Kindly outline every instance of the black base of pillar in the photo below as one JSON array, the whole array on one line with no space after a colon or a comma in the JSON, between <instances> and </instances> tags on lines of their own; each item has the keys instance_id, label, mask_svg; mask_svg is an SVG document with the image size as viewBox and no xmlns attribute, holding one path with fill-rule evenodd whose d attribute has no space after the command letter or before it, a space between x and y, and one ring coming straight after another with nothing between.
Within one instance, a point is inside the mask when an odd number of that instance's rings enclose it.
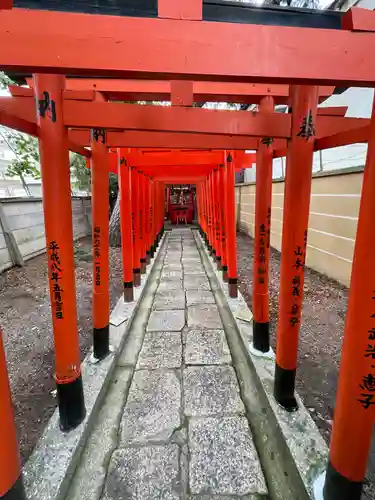
<instances>
[{"instance_id":1,"label":"black base of pillar","mask_svg":"<svg viewBox=\"0 0 375 500\"><path fill-rule=\"evenodd\" d=\"M221 258L222 260L221 256L217 256L216 259L217 266L217 270L222 270L222 262Z\"/></svg>"},{"instance_id":2,"label":"black base of pillar","mask_svg":"<svg viewBox=\"0 0 375 500\"><path fill-rule=\"evenodd\" d=\"M238 296L238 282L237 278L229 278L228 276L228 292L230 297L233 298L237 298Z\"/></svg>"},{"instance_id":3,"label":"black base of pillar","mask_svg":"<svg viewBox=\"0 0 375 500\"><path fill-rule=\"evenodd\" d=\"M296 370L290 370L280 367L276 362L275 369L274 392L274 396L279 405L283 407L286 411L290 412L294 412L298 410L298 405L294 394L295 388L295 384Z\"/></svg>"},{"instance_id":4,"label":"black base of pillar","mask_svg":"<svg viewBox=\"0 0 375 500\"><path fill-rule=\"evenodd\" d=\"M135 287L139 287L141 284L141 274L140 276L141 271L140 268L137 268L133 269L133 283Z\"/></svg>"},{"instance_id":5,"label":"black base of pillar","mask_svg":"<svg viewBox=\"0 0 375 500\"><path fill-rule=\"evenodd\" d=\"M253 319L253 345L256 350L263 352L268 352L270 348L269 329L269 322L263 323L258 322Z\"/></svg>"},{"instance_id":6,"label":"black base of pillar","mask_svg":"<svg viewBox=\"0 0 375 500\"><path fill-rule=\"evenodd\" d=\"M147 265L146 262L146 258L142 258L141 260L140 258L140 263L141 267L140 270L141 274L146 274L146 269Z\"/></svg>"},{"instance_id":7,"label":"black base of pillar","mask_svg":"<svg viewBox=\"0 0 375 500\"><path fill-rule=\"evenodd\" d=\"M154 257L155 251L155 246L156 245L152 244L150 250L150 258L152 259Z\"/></svg>"},{"instance_id":8,"label":"black base of pillar","mask_svg":"<svg viewBox=\"0 0 375 500\"><path fill-rule=\"evenodd\" d=\"M93 328L93 351L94 357L100 360L106 357L110 353L109 348L109 325L102 328Z\"/></svg>"},{"instance_id":9,"label":"black base of pillar","mask_svg":"<svg viewBox=\"0 0 375 500\"><path fill-rule=\"evenodd\" d=\"M146 265L150 264L151 257L150 255L150 251L146 251Z\"/></svg>"},{"instance_id":10,"label":"black base of pillar","mask_svg":"<svg viewBox=\"0 0 375 500\"><path fill-rule=\"evenodd\" d=\"M22 476L20 476L14 485L4 494L0 497L0 500L27 500L25 491L22 479Z\"/></svg>"},{"instance_id":11,"label":"black base of pillar","mask_svg":"<svg viewBox=\"0 0 375 500\"><path fill-rule=\"evenodd\" d=\"M224 265L223 264L222 270L223 276L223 280L224 282L228 282L228 266Z\"/></svg>"},{"instance_id":12,"label":"black base of pillar","mask_svg":"<svg viewBox=\"0 0 375 500\"><path fill-rule=\"evenodd\" d=\"M134 299L134 295L133 282L125 282L123 283L124 287L124 301L127 302L132 302Z\"/></svg>"},{"instance_id":13,"label":"black base of pillar","mask_svg":"<svg viewBox=\"0 0 375 500\"><path fill-rule=\"evenodd\" d=\"M208 250L210 254L211 256L212 254L212 245L208 244Z\"/></svg>"},{"instance_id":14,"label":"black base of pillar","mask_svg":"<svg viewBox=\"0 0 375 500\"><path fill-rule=\"evenodd\" d=\"M361 482L355 482L348 479L343 476L338 472L336 470L330 462L329 462L327 467L325 483L323 491L324 500L360 500L362 495L363 483Z\"/></svg>"},{"instance_id":15,"label":"black base of pillar","mask_svg":"<svg viewBox=\"0 0 375 500\"><path fill-rule=\"evenodd\" d=\"M65 383L61 383L57 382L57 395L60 419L59 426L62 431L67 432L75 428L84 420L86 413L84 401L82 378L81 374L78 378L71 382Z\"/></svg>"}]
</instances>

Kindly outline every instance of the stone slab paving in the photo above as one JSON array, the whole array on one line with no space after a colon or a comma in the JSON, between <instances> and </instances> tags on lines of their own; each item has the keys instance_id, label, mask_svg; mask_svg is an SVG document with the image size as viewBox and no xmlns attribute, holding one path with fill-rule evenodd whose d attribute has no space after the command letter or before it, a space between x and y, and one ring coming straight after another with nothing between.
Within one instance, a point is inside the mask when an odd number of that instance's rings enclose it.
<instances>
[{"instance_id":1,"label":"stone slab paving","mask_svg":"<svg viewBox=\"0 0 375 500\"><path fill-rule=\"evenodd\" d=\"M181 401L181 385L177 373L171 371L139 370L134 375L121 424L122 431L120 441L121 445L168 442L174 431L181 423L180 409Z\"/></svg>"},{"instance_id":2,"label":"stone slab paving","mask_svg":"<svg viewBox=\"0 0 375 500\"><path fill-rule=\"evenodd\" d=\"M180 474L179 465L179 450L177 445L172 444L163 446L153 446L138 448L130 448L117 450L112 456L107 479L103 500L180 500L179 481Z\"/></svg>"},{"instance_id":3,"label":"stone slab paving","mask_svg":"<svg viewBox=\"0 0 375 500\"><path fill-rule=\"evenodd\" d=\"M201 328L212 329L222 329L223 327L219 312L216 305L204 304L197 305L188 307L188 327L191 329L197 329Z\"/></svg>"},{"instance_id":4,"label":"stone slab paving","mask_svg":"<svg viewBox=\"0 0 375 500\"><path fill-rule=\"evenodd\" d=\"M206 365L231 364L231 357L224 330L189 330L186 335L185 348L185 363L188 365Z\"/></svg>"},{"instance_id":5,"label":"stone slab paving","mask_svg":"<svg viewBox=\"0 0 375 500\"><path fill-rule=\"evenodd\" d=\"M185 310L161 310L163 311L156 310L151 313L149 321L147 327L147 331L181 331L185 324Z\"/></svg>"},{"instance_id":6,"label":"stone slab paving","mask_svg":"<svg viewBox=\"0 0 375 500\"><path fill-rule=\"evenodd\" d=\"M174 280L170 281L161 281L159 287L159 289L160 291L183 290L183 284L181 280Z\"/></svg>"},{"instance_id":7,"label":"stone slab paving","mask_svg":"<svg viewBox=\"0 0 375 500\"><path fill-rule=\"evenodd\" d=\"M187 290L186 292L186 296L187 306L197 305L202 304L215 304L215 299L213 294L211 291L193 290Z\"/></svg>"},{"instance_id":8,"label":"stone slab paving","mask_svg":"<svg viewBox=\"0 0 375 500\"><path fill-rule=\"evenodd\" d=\"M165 263L164 268L163 266L163 271L162 275L167 273L179 271L182 275L182 266L181 262L177 261L174 262L169 262Z\"/></svg>"},{"instance_id":9,"label":"stone slab paving","mask_svg":"<svg viewBox=\"0 0 375 500\"><path fill-rule=\"evenodd\" d=\"M189 416L211 416L219 414L225 415L232 414L244 413L244 406L241 399L237 380L234 369L230 366L214 366L191 366L186 368L183 373L184 395L184 404L185 414Z\"/></svg>"},{"instance_id":10,"label":"stone slab paving","mask_svg":"<svg viewBox=\"0 0 375 500\"><path fill-rule=\"evenodd\" d=\"M203 265L202 265L199 263L194 264L190 263L191 264L183 264L183 271L191 275L193 274L197 275L201 274L205 275L205 271Z\"/></svg>"},{"instance_id":11,"label":"stone slab paving","mask_svg":"<svg viewBox=\"0 0 375 500\"><path fill-rule=\"evenodd\" d=\"M236 375L219 312L190 229L180 228L168 233L164 265L145 329L142 345L121 418L117 444L110 458L108 471L101 500L267 500L267 490L247 420Z\"/></svg>"},{"instance_id":12,"label":"stone slab paving","mask_svg":"<svg viewBox=\"0 0 375 500\"><path fill-rule=\"evenodd\" d=\"M219 418L191 419L189 423L189 447L191 456L189 469L191 493L204 493L210 490L213 494L242 495L253 493L264 494L268 493L265 483L246 417L225 417Z\"/></svg>"},{"instance_id":13,"label":"stone slab paving","mask_svg":"<svg viewBox=\"0 0 375 500\"><path fill-rule=\"evenodd\" d=\"M160 288L153 304L153 309L158 310L166 310L185 309L186 305L186 299L184 290L168 290L160 291Z\"/></svg>"},{"instance_id":14,"label":"stone slab paving","mask_svg":"<svg viewBox=\"0 0 375 500\"><path fill-rule=\"evenodd\" d=\"M144 338L143 345L137 364L137 368L142 369L148 368L152 369L165 368L180 368L182 361L182 355L181 332L153 332L151 333L146 333Z\"/></svg>"},{"instance_id":15,"label":"stone slab paving","mask_svg":"<svg viewBox=\"0 0 375 500\"><path fill-rule=\"evenodd\" d=\"M188 274L186 271L184 274L184 286L185 290L197 290L208 291L211 289L210 284L208 280L206 275L202 274L200 275Z\"/></svg>"}]
</instances>

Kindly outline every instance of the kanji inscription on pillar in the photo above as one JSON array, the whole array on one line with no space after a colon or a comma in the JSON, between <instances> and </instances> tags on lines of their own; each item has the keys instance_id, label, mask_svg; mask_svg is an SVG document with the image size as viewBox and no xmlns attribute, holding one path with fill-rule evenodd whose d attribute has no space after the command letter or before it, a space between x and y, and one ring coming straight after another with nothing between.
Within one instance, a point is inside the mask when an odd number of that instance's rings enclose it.
<instances>
[{"instance_id":1,"label":"kanji inscription on pillar","mask_svg":"<svg viewBox=\"0 0 375 500\"><path fill-rule=\"evenodd\" d=\"M370 320L372 321L367 332L368 340L367 346L364 353L364 357L370 362L369 368L369 373L365 373L359 386L361 390L360 397L358 400L362 407L366 410L375 405L375 343L369 343L375 340L375 289L372 294L372 300L374 304L374 313L370 315ZM374 372L370 372L371 368Z\"/></svg>"},{"instance_id":2,"label":"kanji inscription on pillar","mask_svg":"<svg viewBox=\"0 0 375 500\"><path fill-rule=\"evenodd\" d=\"M56 241L52 240L48 246L48 253L50 264L51 271L50 278L52 285L51 289L52 291L52 305L54 305L54 310L55 318L59 320L63 319L63 291L64 291L61 287L60 282L62 278L62 269L59 252L60 248Z\"/></svg>"}]
</instances>

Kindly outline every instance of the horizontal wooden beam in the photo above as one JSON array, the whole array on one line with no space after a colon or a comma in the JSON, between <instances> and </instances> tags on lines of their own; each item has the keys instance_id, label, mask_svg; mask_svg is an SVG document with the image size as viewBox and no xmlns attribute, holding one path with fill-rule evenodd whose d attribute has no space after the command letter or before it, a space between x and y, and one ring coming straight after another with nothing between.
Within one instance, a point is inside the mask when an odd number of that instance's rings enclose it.
<instances>
[{"instance_id":1,"label":"horizontal wooden beam","mask_svg":"<svg viewBox=\"0 0 375 500\"><path fill-rule=\"evenodd\" d=\"M319 138L315 140L314 147L314 151L326 150L329 149L342 146L359 143L367 143L369 138L370 128L369 126L364 126L353 129L345 130L336 134L326 137ZM274 154L274 158L286 157L287 150L285 146L280 148L275 148Z\"/></svg>"},{"instance_id":2,"label":"horizontal wooden beam","mask_svg":"<svg viewBox=\"0 0 375 500\"><path fill-rule=\"evenodd\" d=\"M0 124L23 133L31 135L38 138L38 127L36 124L14 115L8 113L0 109Z\"/></svg>"},{"instance_id":3,"label":"horizontal wooden beam","mask_svg":"<svg viewBox=\"0 0 375 500\"><path fill-rule=\"evenodd\" d=\"M290 134L291 115L282 113L264 114L239 111L214 110L195 108L185 108L157 106L147 106L131 104L64 101L64 120L66 125L70 127L99 128L129 130L160 131L165 132L194 133L232 135L258 137L289 138ZM365 126L369 124L369 120L357 118L346 118L339 116L332 116L318 115L316 125L316 137L320 138L336 134L346 130Z\"/></svg>"},{"instance_id":4,"label":"horizontal wooden beam","mask_svg":"<svg viewBox=\"0 0 375 500\"><path fill-rule=\"evenodd\" d=\"M344 117L348 109L348 106L335 106L331 107L321 107L317 109L318 115L334 116L337 116Z\"/></svg>"},{"instance_id":5,"label":"horizontal wooden beam","mask_svg":"<svg viewBox=\"0 0 375 500\"><path fill-rule=\"evenodd\" d=\"M131 104L65 101L63 110L64 122L68 127L99 128L129 130L138 130L216 134L261 137L265 136L279 138L289 137L290 133L291 115L279 113L269 114L254 113L243 111L209 110L210 109L155 106L147 106Z\"/></svg>"},{"instance_id":6,"label":"horizontal wooden beam","mask_svg":"<svg viewBox=\"0 0 375 500\"><path fill-rule=\"evenodd\" d=\"M328 149L351 144L360 143L367 143L369 138L370 128L369 126L366 126L358 128L341 132L337 134L327 137L323 137L316 140L314 147L315 151Z\"/></svg>"},{"instance_id":7,"label":"horizontal wooden beam","mask_svg":"<svg viewBox=\"0 0 375 500\"><path fill-rule=\"evenodd\" d=\"M289 134L290 126L290 115L277 113L270 116L244 112L209 110L194 108L176 108L156 106L129 105L117 103L97 103L86 101L81 102L66 100L64 106L64 116L70 126L78 126L102 128L131 128L126 132L108 131L108 146L113 147L158 147L208 149L235 149L239 150L257 149L258 143L257 137L276 137L277 133ZM316 138L326 140L317 144L318 149L326 149L334 146L368 141L364 131L369 124L369 119L317 115ZM34 99L26 97L0 97L0 109L4 114L0 121L4 125L11 126L10 119L12 116L14 128L34 135L36 123ZM74 130L69 132L71 141L82 148L90 145L90 134L88 130ZM276 139L274 146L276 151L285 147L284 139ZM86 150L80 149L81 153L90 154ZM150 130L137 130L146 127ZM330 136L339 136L331 140ZM357 134L356 129L362 129Z\"/></svg>"},{"instance_id":8,"label":"horizontal wooden beam","mask_svg":"<svg viewBox=\"0 0 375 500\"><path fill-rule=\"evenodd\" d=\"M23 133L38 137L38 127L36 123L35 112L35 106L30 106L29 100L25 98L26 106L22 107L23 97L22 100L4 97L5 98L0 97L0 124L8 127ZM69 150L89 158L91 157L91 151L85 149L84 145L78 144L74 138L70 138L69 143ZM7 110L11 110L10 114Z\"/></svg>"},{"instance_id":9,"label":"horizontal wooden beam","mask_svg":"<svg viewBox=\"0 0 375 500\"><path fill-rule=\"evenodd\" d=\"M95 90L91 90L86 88L85 90L64 90L63 95L64 99L72 100L76 100L93 101L95 98L95 94L96 94ZM34 89L30 87L26 87L15 85L9 85L8 88L9 91L13 97L22 97L34 99Z\"/></svg>"},{"instance_id":10,"label":"horizontal wooden beam","mask_svg":"<svg viewBox=\"0 0 375 500\"><path fill-rule=\"evenodd\" d=\"M109 101L169 101L171 97L171 83L163 80L132 80L77 78L66 78L66 89L73 91L86 91L90 89L104 93ZM272 96L276 105L289 103L289 85L276 84L272 85L263 84L214 82L196 81L193 85L194 102L226 102L244 104L259 104L261 99L265 96ZM331 86L321 86L319 90L319 101L323 101L333 94L335 87ZM28 86L33 87L33 78L27 78Z\"/></svg>"},{"instance_id":11,"label":"horizontal wooden beam","mask_svg":"<svg viewBox=\"0 0 375 500\"><path fill-rule=\"evenodd\" d=\"M178 167L167 167L161 166L156 168L142 167L137 167L137 169L151 176L161 175L164 176L196 176L194 177L209 175L217 166L202 166L198 169L194 169Z\"/></svg>"},{"instance_id":12,"label":"horizontal wooden beam","mask_svg":"<svg viewBox=\"0 0 375 500\"><path fill-rule=\"evenodd\" d=\"M199 153L181 152L176 152L162 153L144 154L137 152L132 152L124 155L126 161L129 166L134 166L140 168L150 168L162 166L164 168L180 166L186 167L187 169L197 167L197 168L210 166L209 168L225 162L224 152L220 151L208 153Z\"/></svg>"},{"instance_id":13,"label":"horizontal wooden beam","mask_svg":"<svg viewBox=\"0 0 375 500\"><path fill-rule=\"evenodd\" d=\"M362 118L356 118L336 116L332 116L318 115L316 121L316 133L315 135L316 139L327 137L346 131L361 128L370 124L370 120Z\"/></svg>"},{"instance_id":14,"label":"horizontal wooden beam","mask_svg":"<svg viewBox=\"0 0 375 500\"><path fill-rule=\"evenodd\" d=\"M206 180L206 176L175 176L161 175L158 175L154 176L150 176L153 178L157 181L159 181L171 184L175 183L176 184L195 184L202 181Z\"/></svg>"},{"instance_id":15,"label":"horizontal wooden beam","mask_svg":"<svg viewBox=\"0 0 375 500\"><path fill-rule=\"evenodd\" d=\"M70 140L69 141L69 150L71 151L87 158L91 158L91 152L92 151L88 150L79 144L76 144L74 141Z\"/></svg>"},{"instance_id":16,"label":"horizontal wooden beam","mask_svg":"<svg viewBox=\"0 0 375 500\"><path fill-rule=\"evenodd\" d=\"M371 32L360 33L327 29L318 31L312 28L304 28L264 25L166 19L138 18L31 10L14 9L0 12L0 60L2 69L29 73L48 72L75 75L173 80L178 79L222 81L241 81L249 83L292 83L324 85L375 86L375 67L372 60L375 49L375 34Z\"/></svg>"},{"instance_id":17,"label":"horizontal wooden beam","mask_svg":"<svg viewBox=\"0 0 375 500\"><path fill-rule=\"evenodd\" d=\"M168 132L159 132L137 131L130 130L125 132L121 131L109 131L107 134L107 146L113 147L152 148L164 147L176 149L207 149L220 150L224 149L231 150L256 150L258 147L258 139L244 136L239 136L204 134L191 134ZM77 129L72 129L68 132L71 139L84 146L90 146L90 134L89 130ZM285 139L278 139L274 141L281 147L285 147Z\"/></svg>"}]
</instances>

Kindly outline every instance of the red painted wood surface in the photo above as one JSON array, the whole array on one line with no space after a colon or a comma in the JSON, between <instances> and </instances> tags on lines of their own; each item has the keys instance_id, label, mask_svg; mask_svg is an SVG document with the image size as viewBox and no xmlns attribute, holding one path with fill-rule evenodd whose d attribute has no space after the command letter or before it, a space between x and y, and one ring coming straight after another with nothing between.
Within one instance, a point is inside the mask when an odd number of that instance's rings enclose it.
<instances>
[{"instance_id":1,"label":"red painted wood surface","mask_svg":"<svg viewBox=\"0 0 375 500\"><path fill-rule=\"evenodd\" d=\"M239 81L255 83L313 83L317 85L330 85L373 86L375 81L375 68L373 64L373 56L375 49L375 34L325 29L320 30L305 28L166 19L136 18L16 9L0 11L0 58L3 70L11 69L28 73L45 72L126 78L210 80L219 81ZM312 39L316 43L310 44L305 42ZM244 53L251 54L249 58L244 58Z\"/></svg>"}]
</instances>

